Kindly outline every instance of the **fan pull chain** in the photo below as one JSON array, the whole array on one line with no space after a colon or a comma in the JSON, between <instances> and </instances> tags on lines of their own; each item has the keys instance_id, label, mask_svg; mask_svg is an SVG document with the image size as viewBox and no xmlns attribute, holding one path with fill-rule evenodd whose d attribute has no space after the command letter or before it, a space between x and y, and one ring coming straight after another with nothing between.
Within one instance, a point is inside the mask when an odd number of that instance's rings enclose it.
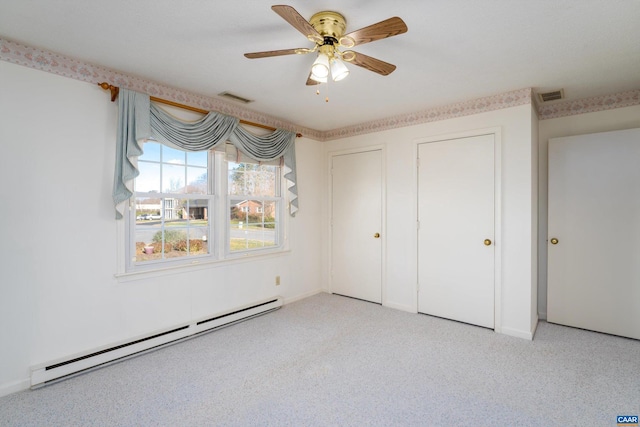
<instances>
[{"instance_id":1,"label":"fan pull chain","mask_svg":"<svg viewBox=\"0 0 640 427\"><path fill-rule=\"evenodd\" d=\"M326 89L326 93L325 102L328 103L329 101L329 78L327 78Z\"/></svg>"},{"instance_id":2,"label":"fan pull chain","mask_svg":"<svg viewBox=\"0 0 640 427\"><path fill-rule=\"evenodd\" d=\"M328 103L329 101L329 84L327 80L326 85L326 89L325 102ZM320 88L321 88L323 83L317 84L316 95L320 95L321 93Z\"/></svg>"}]
</instances>

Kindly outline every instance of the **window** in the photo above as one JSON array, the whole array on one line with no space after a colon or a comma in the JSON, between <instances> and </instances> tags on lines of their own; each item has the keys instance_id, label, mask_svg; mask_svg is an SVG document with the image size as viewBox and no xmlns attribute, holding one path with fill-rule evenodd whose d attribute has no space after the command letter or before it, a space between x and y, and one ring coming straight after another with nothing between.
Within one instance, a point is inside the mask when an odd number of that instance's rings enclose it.
<instances>
[{"instance_id":1,"label":"window","mask_svg":"<svg viewBox=\"0 0 640 427\"><path fill-rule=\"evenodd\" d=\"M205 151L197 152L186 152L155 142L145 142L144 154L138 158L139 175L135 180L135 194L129 207L128 224L128 270L148 270L158 266L188 264L198 260L214 260L249 252L280 249L282 240L280 215L282 211L281 168L275 165L259 165L254 163L226 161L224 152ZM216 199L216 189L228 197Z\"/></svg>"},{"instance_id":2,"label":"window","mask_svg":"<svg viewBox=\"0 0 640 427\"><path fill-rule=\"evenodd\" d=\"M234 252L268 248L277 246L280 242L280 223L279 219L282 208L282 203L280 183L280 167L273 165L260 165L252 163L237 163L228 161L228 182L229 226L229 252Z\"/></svg>"},{"instance_id":3,"label":"window","mask_svg":"<svg viewBox=\"0 0 640 427\"><path fill-rule=\"evenodd\" d=\"M144 154L138 158L138 167L140 174L135 181L135 221L132 228L134 243L130 248L135 254L132 259L135 264L155 263L170 260L206 256L210 254L209 243L212 229L208 214L213 210L213 196L210 183L210 155L207 151L197 152L186 152L169 147L156 142L147 142L144 146Z\"/></svg>"}]
</instances>

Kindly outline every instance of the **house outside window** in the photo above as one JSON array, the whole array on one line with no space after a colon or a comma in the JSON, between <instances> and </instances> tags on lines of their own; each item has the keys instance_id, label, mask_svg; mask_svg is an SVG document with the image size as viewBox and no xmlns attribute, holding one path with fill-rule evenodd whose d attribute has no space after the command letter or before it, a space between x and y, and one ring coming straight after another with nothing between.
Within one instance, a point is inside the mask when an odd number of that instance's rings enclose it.
<instances>
[{"instance_id":1,"label":"house outside window","mask_svg":"<svg viewBox=\"0 0 640 427\"><path fill-rule=\"evenodd\" d=\"M229 161L228 166L229 234L228 247L230 253L242 251L265 249L276 247L281 243L281 233L280 218L283 204L280 185L281 167L273 165L261 165L253 163L237 163Z\"/></svg>"},{"instance_id":2,"label":"house outside window","mask_svg":"<svg viewBox=\"0 0 640 427\"><path fill-rule=\"evenodd\" d=\"M128 208L127 235L127 271L143 271L171 265L191 264L195 261L212 261L235 257L240 254L282 250L283 234L281 217L283 213L281 167L276 165L261 165L249 162L244 157L242 162L228 161L224 152L209 151L195 152L185 152L150 140L143 145L144 154L138 158L139 175L134 182L134 196ZM228 196L216 199L215 189Z\"/></svg>"}]
</instances>

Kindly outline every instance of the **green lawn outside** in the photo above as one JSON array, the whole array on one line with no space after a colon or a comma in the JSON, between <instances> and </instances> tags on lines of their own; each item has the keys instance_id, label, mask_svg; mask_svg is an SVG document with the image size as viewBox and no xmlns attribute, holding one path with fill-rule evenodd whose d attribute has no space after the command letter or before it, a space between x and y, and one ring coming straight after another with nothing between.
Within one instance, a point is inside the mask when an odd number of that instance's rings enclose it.
<instances>
[{"instance_id":1,"label":"green lawn outside","mask_svg":"<svg viewBox=\"0 0 640 427\"><path fill-rule=\"evenodd\" d=\"M233 251L237 251L249 249L254 249L272 246L276 244L273 242L258 240L248 240L240 238L232 238L230 241L230 249L233 253Z\"/></svg>"}]
</instances>

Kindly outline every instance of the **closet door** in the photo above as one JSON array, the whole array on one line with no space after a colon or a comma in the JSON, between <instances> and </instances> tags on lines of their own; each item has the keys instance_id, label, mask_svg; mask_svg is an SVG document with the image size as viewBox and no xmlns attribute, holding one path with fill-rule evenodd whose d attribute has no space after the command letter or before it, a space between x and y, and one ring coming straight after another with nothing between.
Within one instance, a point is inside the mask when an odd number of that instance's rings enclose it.
<instances>
[{"instance_id":1,"label":"closet door","mask_svg":"<svg viewBox=\"0 0 640 427\"><path fill-rule=\"evenodd\" d=\"M368 151L332 156L332 185L331 270L331 292L378 303L382 302L382 216L383 185L382 164L382 150Z\"/></svg>"},{"instance_id":2,"label":"closet door","mask_svg":"<svg viewBox=\"0 0 640 427\"><path fill-rule=\"evenodd\" d=\"M640 339L640 311L638 307L640 300L640 129L635 129L554 139L549 140L549 193L548 276L548 321L591 330Z\"/></svg>"},{"instance_id":3,"label":"closet door","mask_svg":"<svg viewBox=\"0 0 640 427\"><path fill-rule=\"evenodd\" d=\"M418 306L419 312L490 328L494 327L494 134L420 144L418 150L418 282L419 287Z\"/></svg>"}]
</instances>

